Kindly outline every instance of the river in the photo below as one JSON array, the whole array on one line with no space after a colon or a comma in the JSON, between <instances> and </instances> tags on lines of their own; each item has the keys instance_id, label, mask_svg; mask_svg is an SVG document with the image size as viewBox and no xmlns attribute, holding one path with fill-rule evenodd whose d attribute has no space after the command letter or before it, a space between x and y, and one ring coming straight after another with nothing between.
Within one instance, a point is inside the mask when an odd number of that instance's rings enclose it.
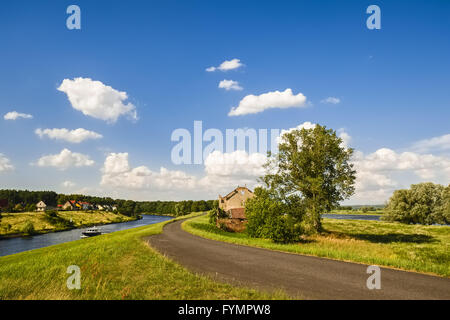
<instances>
[{"instance_id":1,"label":"river","mask_svg":"<svg viewBox=\"0 0 450 320\"><path fill-rule=\"evenodd\" d=\"M374 215L354 214L322 214L323 219L324 218L337 219L342 219L359 220L363 220L380 221L380 219L381 215Z\"/></svg>"},{"instance_id":2,"label":"river","mask_svg":"<svg viewBox=\"0 0 450 320\"><path fill-rule=\"evenodd\" d=\"M75 229L66 231L56 232L38 235L34 236L5 239L0 240L0 256L10 255L12 254L58 244L80 239L81 233L85 228ZM98 226L102 233L107 233L134 228L166 221L172 219L172 217L164 216L143 215L143 219L138 220Z\"/></svg>"}]
</instances>

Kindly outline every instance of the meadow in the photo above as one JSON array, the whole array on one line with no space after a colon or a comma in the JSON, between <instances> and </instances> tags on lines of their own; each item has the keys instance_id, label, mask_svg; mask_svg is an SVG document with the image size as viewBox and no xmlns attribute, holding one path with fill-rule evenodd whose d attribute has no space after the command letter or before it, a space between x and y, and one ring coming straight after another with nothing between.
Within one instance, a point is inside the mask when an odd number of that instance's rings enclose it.
<instances>
[{"instance_id":1,"label":"meadow","mask_svg":"<svg viewBox=\"0 0 450 320\"><path fill-rule=\"evenodd\" d=\"M288 296L280 292L267 293L241 287L235 287L215 281L211 278L194 274L153 250L142 238L148 236L161 233L164 225L171 222L160 223L112 233L11 255L0 257L0 300L10 299L167 299L284 299ZM68 277L67 268L72 265L78 265L81 271L81 289L68 290L66 283Z\"/></svg>"},{"instance_id":2,"label":"meadow","mask_svg":"<svg viewBox=\"0 0 450 320\"><path fill-rule=\"evenodd\" d=\"M67 223L57 223L50 221L44 212L5 213L3 213L0 222L0 237L7 237L23 235L23 229L27 222L31 222L33 224L36 234L52 232L84 227L89 226L130 221L137 219L135 218L116 213L104 211L58 211L57 215L59 219L55 219L57 222L62 221Z\"/></svg>"},{"instance_id":3,"label":"meadow","mask_svg":"<svg viewBox=\"0 0 450 320\"><path fill-rule=\"evenodd\" d=\"M432 274L446 277L450 277L450 227L444 226L409 225L397 223L377 221L323 219L324 230L320 235L304 236L298 243L284 244L275 243L268 239L250 238L246 232L240 233L235 233L223 231L208 223L208 216L201 216L184 222L182 226L187 231L206 238L238 244L294 253L374 265Z\"/></svg>"}]
</instances>

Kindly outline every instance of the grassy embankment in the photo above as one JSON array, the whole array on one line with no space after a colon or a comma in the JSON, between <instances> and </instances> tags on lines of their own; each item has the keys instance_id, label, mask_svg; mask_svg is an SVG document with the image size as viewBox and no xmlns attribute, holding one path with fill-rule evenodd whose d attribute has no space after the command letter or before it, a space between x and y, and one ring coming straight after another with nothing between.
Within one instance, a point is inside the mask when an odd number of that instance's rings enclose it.
<instances>
[{"instance_id":1,"label":"grassy embankment","mask_svg":"<svg viewBox=\"0 0 450 320\"><path fill-rule=\"evenodd\" d=\"M114 223L130 221L136 219L120 214L103 211L94 211L90 212L82 211L60 211L57 213L59 220L66 222L72 221L72 226L62 223L52 223L43 212L8 213L2 213L2 217L0 221L0 237L10 237L23 235L22 229L28 221L32 222L37 235L38 234L59 231L95 225L101 225L110 223Z\"/></svg>"},{"instance_id":2,"label":"grassy embankment","mask_svg":"<svg viewBox=\"0 0 450 320\"><path fill-rule=\"evenodd\" d=\"M167 222L155 224L66 243L7 256L0 257L0 300L5 299L257 299L286 298L287 296L281 293L270 294L244 288L239 288L216 282L209 278L194 274L156 252L143 241L142 237L160 233ZM78 265L81 270L81 290L69 290L66 286L67 277L71 276L65 272L70 265Z\"/></svg>"},{"instance_id":3,"label":"grassy embankment","mask_svg":"<svg viewBox=\"0 0 450 320\"><path fill-rule=\"evenodd\" d=\"M301 254L312 255L334 259L389 267L412 271L434 274L450 278L450 226L431 226L413 225L376 221L349 220L323 219L324 232L320 235L304 237L303 242L291 244L275 244L271 240L250 238L246 233L231 233L220 230L209 224L207 215L183 222L183 228L187 231L206 238L233 243Z\"/></svg>"}]
</instances>

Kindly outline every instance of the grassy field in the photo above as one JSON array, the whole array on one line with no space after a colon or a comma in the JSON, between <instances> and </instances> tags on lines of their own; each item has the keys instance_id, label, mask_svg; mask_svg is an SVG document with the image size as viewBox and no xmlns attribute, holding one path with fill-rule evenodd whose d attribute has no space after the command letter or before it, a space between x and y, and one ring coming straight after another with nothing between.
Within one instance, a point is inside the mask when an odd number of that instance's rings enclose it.
<instances>
[{"instance_id":1,"label":"grassy field","mask_svg":"<svg viewBox=\"0 0 450 320\"><path fill-rule=\"evenodd\" d=\"M70 229L70 227L50 223L45 217L45 213L41 212L26 212L24 213L2 213L2 217L0 221L0 236L12 236L22 234L22 229L29 220L34 226L36 233L45 233ZM90 212L82 211L59 211L58 216L68 221L73 221L73 227L77 228L94 225L123 222L136 219L124 215L103 211L94 211Z\"/></svg>"},{"instance_id":2,"label":"grassy field","mask_svg":"<svg viewBox=\"0 0 450 320\"><path fill-rule=\"evenodd\" d=\"M142 239L142 237L160 233L166 222L117 232L7 256L0 257L0 300L5 299L228 299L278 299L288 297L281 293L266 293L244 288L239 288L216 282L206 277L195 275L151 249ZM70 265L78 265L81 270L81 290L69 290L66 286L67 277L71 276L65 272Z\"/></svg>"},{"instance_id":3,"label":"grassy field","mask_svg":"<svg viewBox=\"0 0 450 320\"><path fill-rule=\"evenodd\" d=\"M183 228L187 231L200 236L216 240L289 252L330 258L340 260L371 264L450 277L450 227L444 226L430 226L408 225L377 221L323 219L324 232L320 235L305 237L300 243L288 244L275 244L271 240L250 238L246 233L231 233L220 230L209 224L207 216L201 216L183 223Z\"/></svg>"}]
</instances>

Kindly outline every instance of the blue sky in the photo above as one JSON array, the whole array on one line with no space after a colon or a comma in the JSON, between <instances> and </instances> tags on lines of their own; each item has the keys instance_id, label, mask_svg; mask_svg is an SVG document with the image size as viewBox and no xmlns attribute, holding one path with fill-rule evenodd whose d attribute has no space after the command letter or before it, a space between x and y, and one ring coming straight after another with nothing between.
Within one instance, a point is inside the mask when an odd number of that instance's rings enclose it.
<instances>
[{"instance_id":1,"label":"blue sky","mask_svg":"<svg viewBox=\"0 0 450 320\"><path fill-rule=\"evenodd\" d=\"M169 139L176 128L192 130L194 120L202 120L204 129L271 128L288 129L309 122L328 126L351 137L349 145L358 151L357 164L361 171L359 192L349 203L379 203L385 201L394 189L423 181L450 182L449 106L450 102L450 26L448 1L165 1L9 1L2 3L0 14L0 116L0 188L49 189L64 193L79 192L143 200L158 199L213 198L240 183L251 183L252 173L228 170L228 177L210 175L220 165L220 157L206 165L175 165L171 160L171 151L175 144ZM122 116L114 123L87 115L75 109L65 93L58 90L64 79L72 80L76 78L92 79L128 95L123 104L131 103L135 108L138 120ZM302 93L308 102L302 107L268 109L258 113L229 117L228 112L248 95L258 95L289 89L296 95ZM36 128L46 129L63 128L70 130L81 128L101 134L103 138L74 143L37 136ZM64 148L89 157L95 164L65 168L37 163L43 156L58 155ZM118 172L110 172L103 163L110 155L127 153L128 168ZM73 3L81 8L81 30L68 30L66 8ZM366 8L373 3L381 8L381 30L368 30ZM206 68L237 58L244 65L234 70L207 72ZM12 111L33 115L32 119L3 120L3 116ZM242 90L225 90L217 86L224 79L238 82ZM320 102L329 97L339 98L338 104ZM111 159L125 166L125 156ZM239 154L229 158L238 167ZM107 172L110 183L100 183ZM162 175L160 167L166 168L170 173Z\"/></svg>"}]
</instances>

